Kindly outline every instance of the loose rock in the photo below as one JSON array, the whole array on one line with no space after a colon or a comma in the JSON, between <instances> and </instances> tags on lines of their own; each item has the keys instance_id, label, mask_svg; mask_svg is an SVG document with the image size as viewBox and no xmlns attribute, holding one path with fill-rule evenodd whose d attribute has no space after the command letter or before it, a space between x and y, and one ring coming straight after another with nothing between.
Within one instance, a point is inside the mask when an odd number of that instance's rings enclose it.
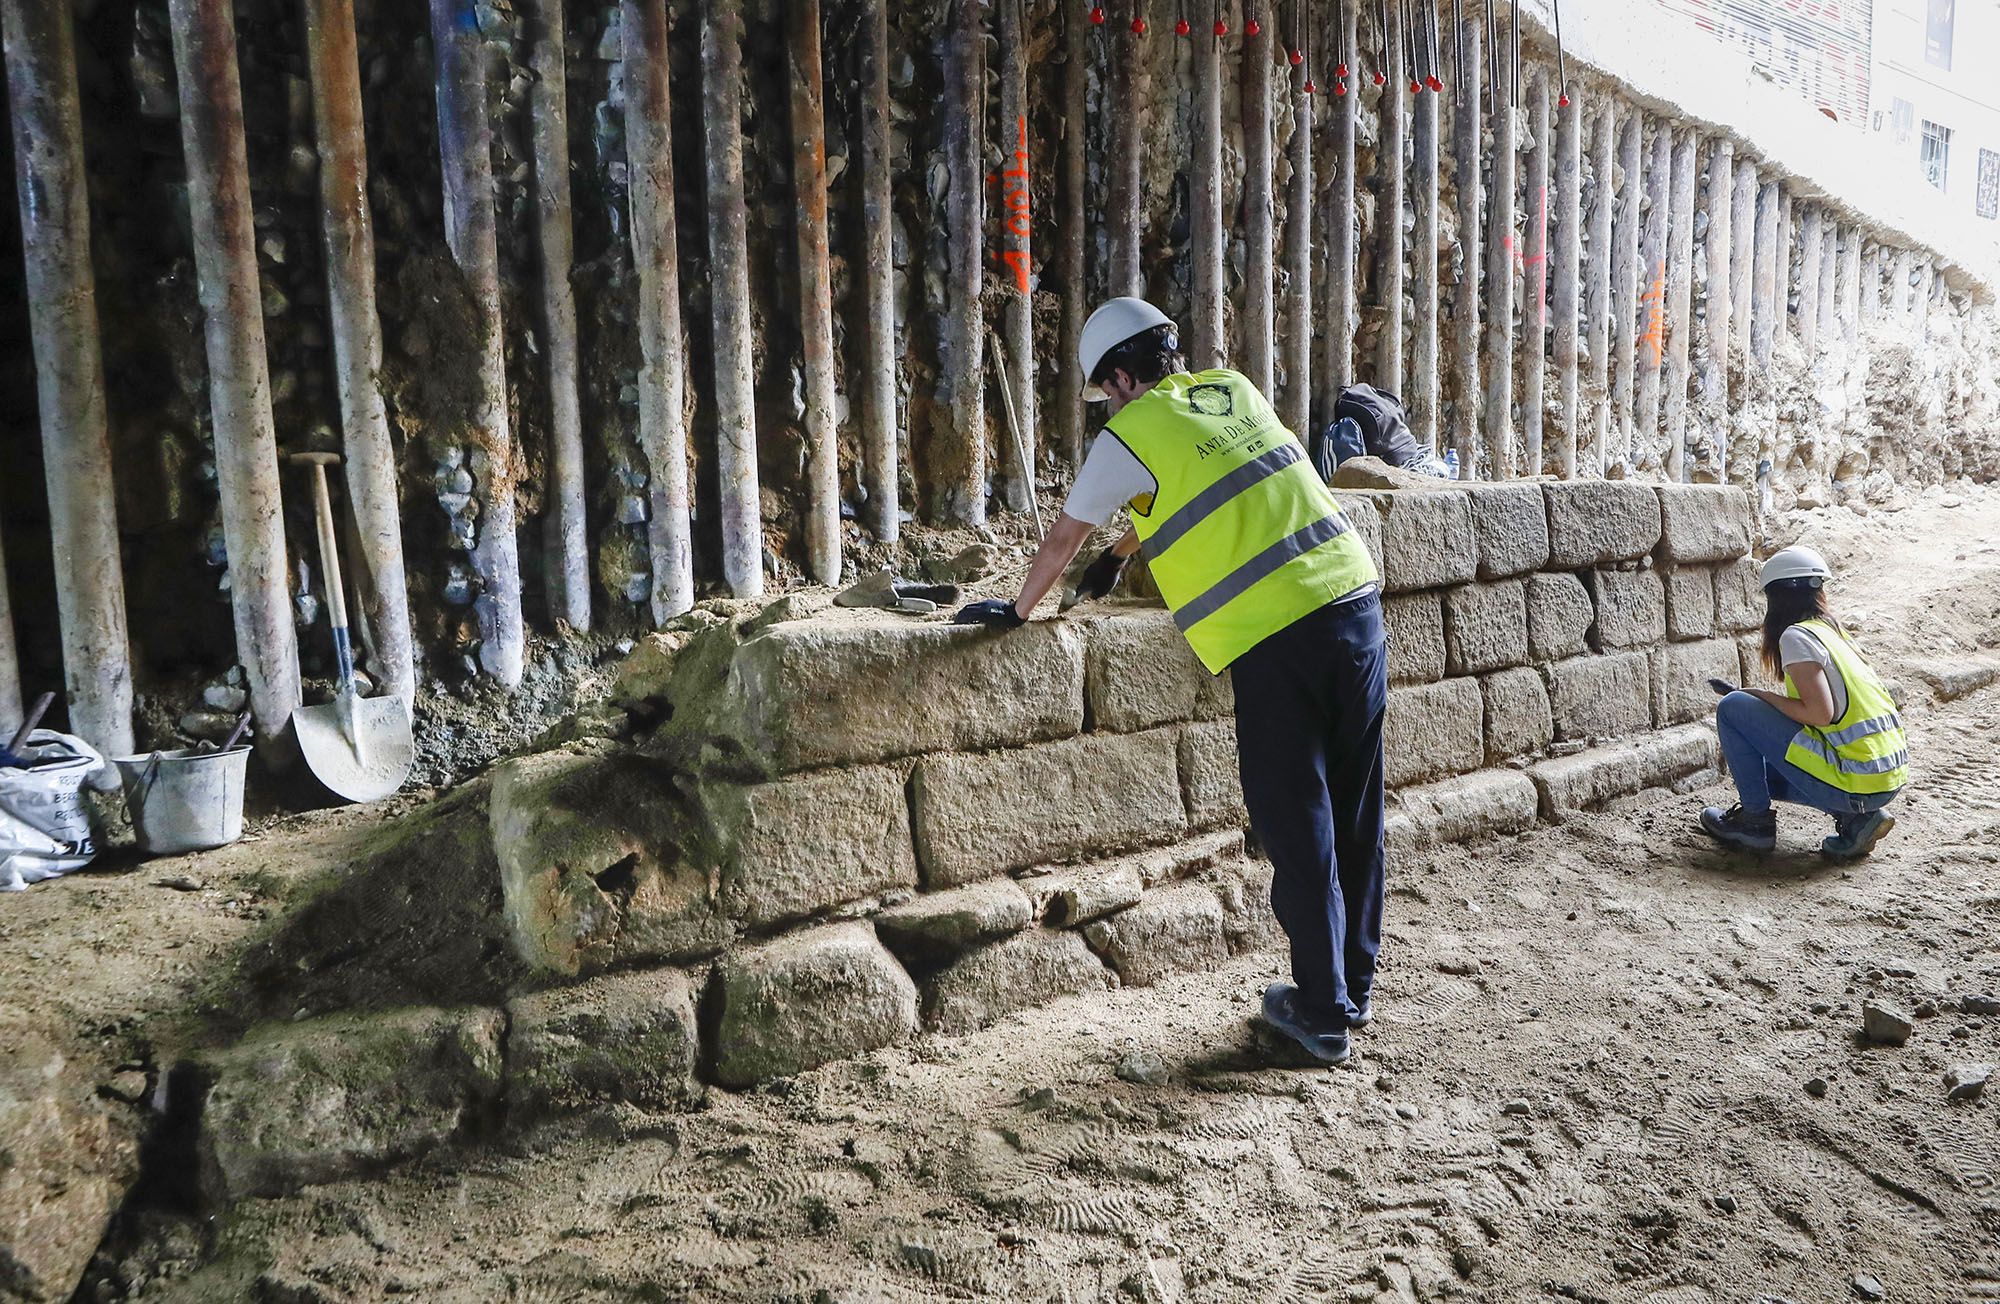
<instances>
[{"instance_id":1,"label":"loose rock","mask_svg":"<svg viewBox=\"0 0 2000 1304\"><path fill-rule=\"evenodd\" d=\"M1827 1094L1828 1084L1824 1078L1814 1077L1804 1082L1804 1089L1808 1095L1817 1098L1822 1098Z\"/></svg>"},{"instance_id":2,"label":"loose rock","mask_svg":"<svg viewBox=\"0 0 2000 1304\"><path fill-rule=\"evenodd\" d=\"M1905 1045L1912 1034L1914 1026L1910 1018L1892 1007L1866 1001L1862 1010L1862 1031L1864 1039L1873 1043L1897 1046Z\"/></svg>"},{"instance_id":3,"label":"loose rock","mask_svg":"<svg viewBox=\"0 0 2000 1304\"><path fill-rule=\"evenodd\" d=\"M1868 1300L1882 1300L1886 1293L1880 1282L1869 1274L1857 1273L1852 1280L1852 1286L1858 1296Z\"/></svg>"},{"instance_id":4,"label":"loose rock","mask_svg":"<svg viewBox=\"0 0 2000 1304\"><path fill-rule=\"evenodd\" d=\"M1155 1087L1165 1085L1169 1076L1166 1064L1158 1055L1150 1051L1135 1050L1126 1052L1118 1061L1115 1072L1119 1079L1139 1085Z\"/></svg>"},{"instance_id":5,"label":"loose rock","mask_svg":"<svg viewBox=\"0 0 2000 1304\"><path fill-rule=\"evenodd\" d=\"M1969 1100L1977 1098L1983 1091L1993 1072L1993 1066L1989 1064L1965 1063L1953 1066L1945 1075L1945 1081L1948 1088L1948 1098L1952 1100Z\"/></svg>"}]
</instances>

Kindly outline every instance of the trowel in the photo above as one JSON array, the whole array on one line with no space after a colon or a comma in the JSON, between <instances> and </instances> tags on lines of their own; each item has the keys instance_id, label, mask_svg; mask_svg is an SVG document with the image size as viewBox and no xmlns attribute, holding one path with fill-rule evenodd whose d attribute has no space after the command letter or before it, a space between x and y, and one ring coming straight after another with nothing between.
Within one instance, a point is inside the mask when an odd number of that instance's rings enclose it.
<instances>
[{"instance_id":1,"label":"trowel","mask_svg":"<svg viewBox=\"0 0 2000 1304\"><path fill-rule=\"evenodd\" d=\"M292 718L303 759L320 782L333 793L354 802L370 802L389 796L401 787L414 763L414 746L409 707L396 695L362 698L356 681L326 468L341 461L336 453L302 453L289 460L313 466L315 515L338 672L336 691L332 704L297 708Z\"/></svg>"}]
</instances>

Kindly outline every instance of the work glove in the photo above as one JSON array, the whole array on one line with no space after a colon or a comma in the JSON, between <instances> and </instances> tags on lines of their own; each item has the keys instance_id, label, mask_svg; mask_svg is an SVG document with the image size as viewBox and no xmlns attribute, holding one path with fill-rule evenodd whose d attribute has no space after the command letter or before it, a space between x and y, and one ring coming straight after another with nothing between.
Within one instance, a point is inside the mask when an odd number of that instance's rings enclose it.
<instances>
[{"instance_id":1,"label":"work glove","mask_svg":"<svg viewBox=\"0 0 2000 1304\"><path fill-rule=\"evenodd\" d=\"M971 625L995 627L1005 629L1017 628L1025 623L1025 619L1017 612L1015 600L1003 599L987 599L968 603L956 612L952 622L956 625Z\"/></svg>"},{"instance_id":2,"label":"work glove","mask_svg":"<svg viewBox=\"0 0 2000 1304\"><path fill-rule=\"evenodd\" d=\"M1115 588L1129 561L1128 557L1119 556L1113 549L1107 548L1087 566L1080 576L1067 604L1104 598Z\"/></svg>"}]
</instances>

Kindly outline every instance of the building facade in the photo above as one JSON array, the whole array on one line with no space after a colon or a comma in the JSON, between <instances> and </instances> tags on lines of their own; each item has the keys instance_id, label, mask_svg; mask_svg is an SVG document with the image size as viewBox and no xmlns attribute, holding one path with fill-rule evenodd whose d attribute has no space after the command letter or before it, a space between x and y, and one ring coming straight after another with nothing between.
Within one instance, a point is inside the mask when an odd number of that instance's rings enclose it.
<instances>
[{"instance_id":1,"label":"building facade","mask_svg":"<svg viewBox=\"0 0 2000 1304\"><path fill-rule=\"evenodd\" d=\"M1910 165L1908 176L1945 194L1952 210L2000 224L2000 76L1996 76L1996 60L2000 60L2000 0L1875 0L1870 129L1887 139L1895 158Z\"/></svg>"}]
</instances>

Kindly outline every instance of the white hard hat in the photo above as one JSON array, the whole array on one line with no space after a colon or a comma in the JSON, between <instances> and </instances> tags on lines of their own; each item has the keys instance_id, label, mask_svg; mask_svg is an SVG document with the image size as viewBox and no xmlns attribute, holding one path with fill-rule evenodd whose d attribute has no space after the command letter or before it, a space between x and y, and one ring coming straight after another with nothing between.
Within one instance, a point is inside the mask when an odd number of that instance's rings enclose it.
<instances>
[{"instance_id":1,"label":"white hard hat","mask_svg":"<svg viewBox=\"0 0 2000 1304\"><path fill-rule=\"evenodd\" d=\"M1789 580L1815 580L1822 583L1831 577L1830 569L1824 558L1814 549L1801 545L1795 545L1780 550L1765 562L1761 575L1761 586L1768 587L1774 583Z\"/></svg>"},{"instance_id":2,"label":"white hard hat","mask_svg":"<svg viewBox=\"0 0 2000 1304\"><path fill-rule=\"evenodd\" d=\"M1084 383L1082 398L1090 402L1104 401L1108 396L1090 379L1104 356L1117 346L1144 332L1163 325L1173 326L1171 319L1157 307L1137 297L1118 297L1106 301L1091 314L1080 333L1079 362Z\"/></svg>"}]
</instances>

